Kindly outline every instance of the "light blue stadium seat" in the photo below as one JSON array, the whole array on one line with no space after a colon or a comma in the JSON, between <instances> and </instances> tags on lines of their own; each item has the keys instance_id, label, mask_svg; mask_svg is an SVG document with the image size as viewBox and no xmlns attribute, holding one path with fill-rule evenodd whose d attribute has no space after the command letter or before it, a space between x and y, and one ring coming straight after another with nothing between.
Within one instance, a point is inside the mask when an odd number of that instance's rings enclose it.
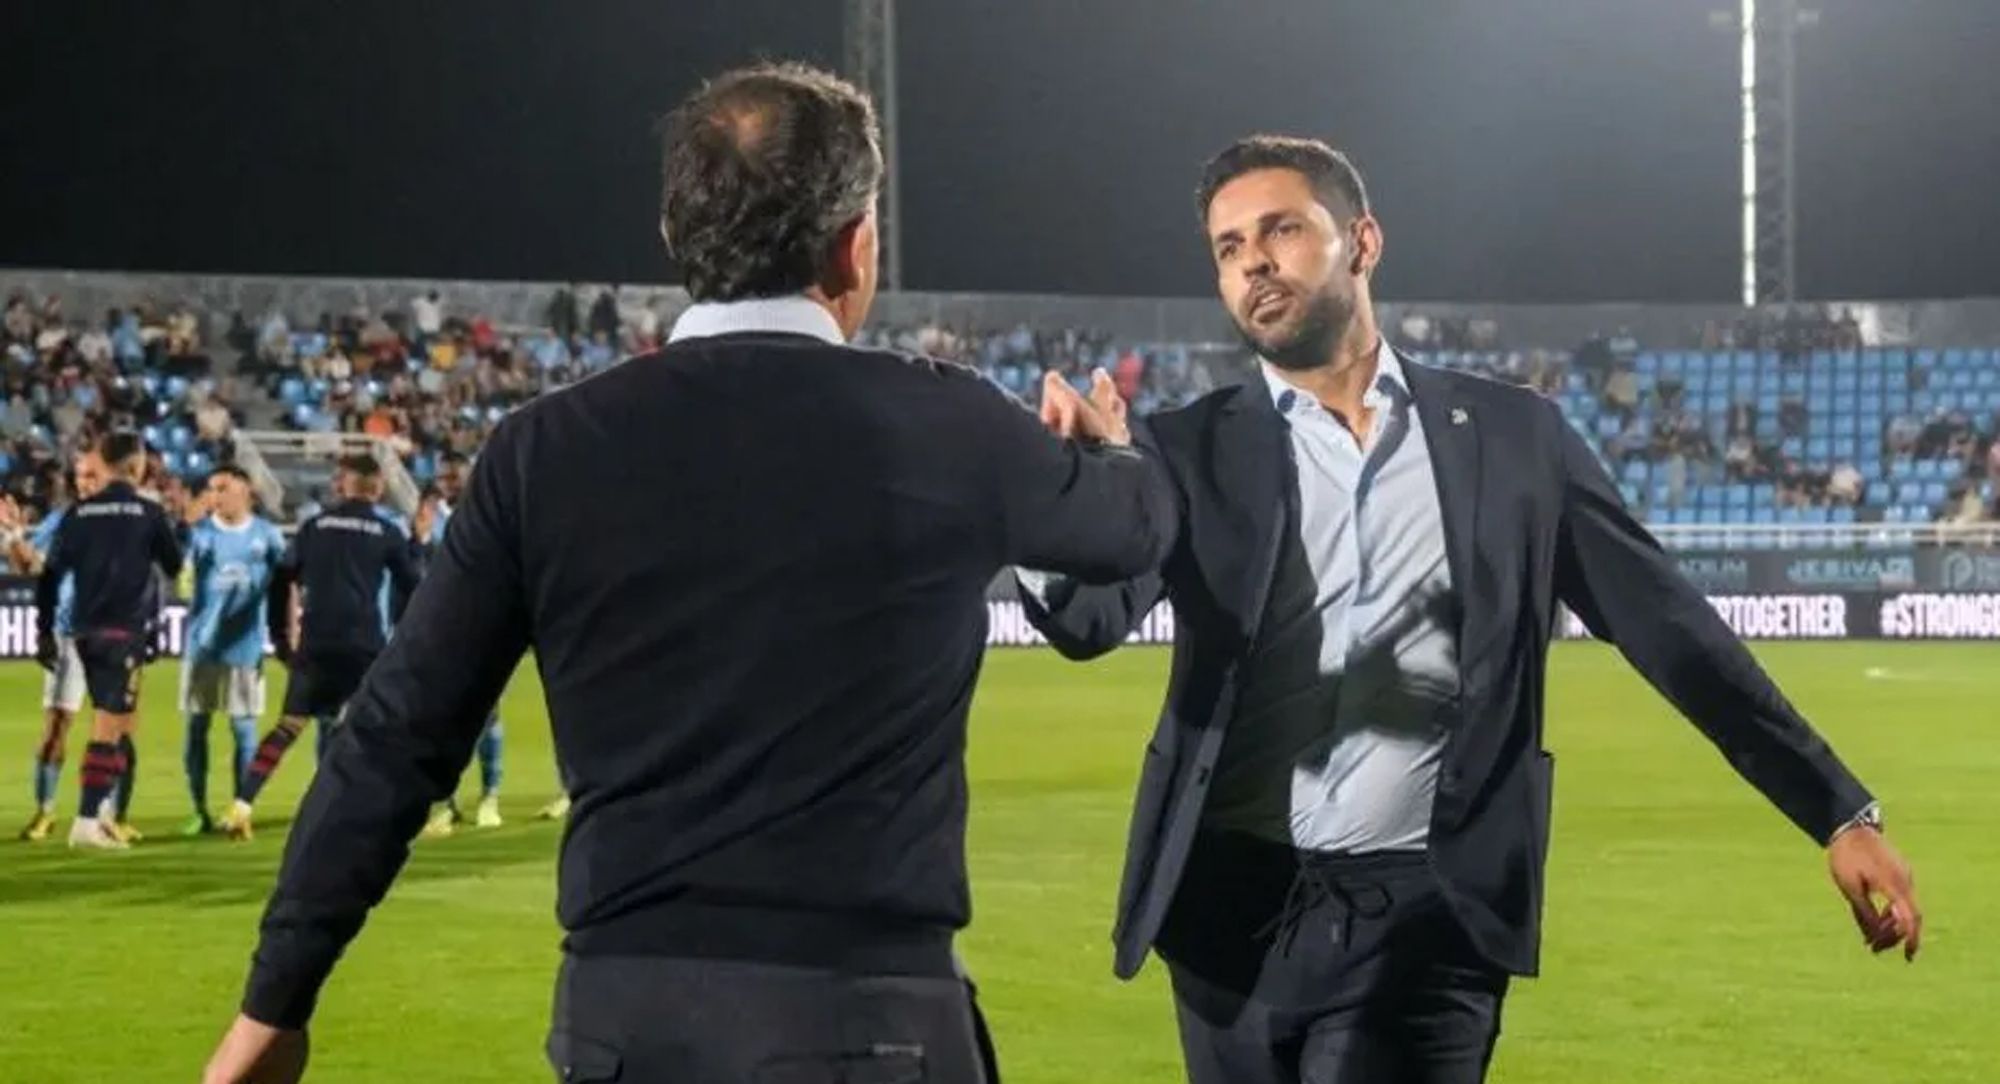
<instances>
[{"instance_id":1,"label":"light blue stadium seat","mask_svg":"<svg viewBox=\"0 0 2000 1084\"><path fill-rule=\"evenodd\" d=\"M1751 498L1753 506L1774 507L1776 498L1776 488L1774 484L1768 483L1757 483L1753 485Z\"/></svg>"},{"instance_id":2,"label":"light blue stadium seat","mask_svg":"<svg viewBox=\"0 0 2000 1084\"><path fill-rule=\"evenodd\" d=\"M1889 475L1891 479L1898 482L1913 479L1917 476L1917 468L1914 460L1907 456L1897 456L1891 461Z\"/></svg>"},{"instance_id":3,"label":"light blue stadium seat","mask_svg":"<svg viewBox=\"0 0 2000 1084\"><path fill-rule=\"evenodd\" d=\"M1715 526L1728 522L1725 512L1719 508L1704 508L1700 514L1700 523L1704 525Z\"/></svg>"},{"instance_id":4,"label":"light blue stadium seat","mask_svg":"<svg viewBox=\"0 0 2000 1084\"><path fill-rule=\"evenodd\" d=\"M279 386L279 399L288 406L294 406L303 401L307 393L307 388L304 380L296 376L287 376L282 379Z\"/></svg>"},{"instance_id":5,"label":"light blue stadium seat","mask_svg":"<svg viewBox=\"0 0 2000 1084\"><path fill-rule=\"evenodd\" d=\"M1638 353L1634 362L1635 371L1642 374L1654 374L1658 372L1660 367L1660 357L1651 351Z\"/></svg>"},{"instance_id":6,"label":"light blue stadium seat","mask_svg":"<svg viewBox=\"0 0 2000 1084\"><path fill-rule=\"evenodd\" d=\"M1856 409L1863 416L1878 422L1886 416L1886 399L1881 393L1864 393L1857 398Z\"/></svg>"},{"instance_id":7,"label":"light blue stadium seat","mask_svg":"<svg viewBox=\"0 0 2000 1084\"><path fill-rule=\"evenodd\" d=\"M1942 361L1943 367L1947 369L1957 369L1965 367L1969 359L1966 351L1958 348L1952 348L1944 351Z\"/></svg>"},{"instance_id":8,"label":"light blue stadium seat","mask_svg":"<svg viewBox=\"0 0 2000 1084\"><path fill-rule=\"evenodd\" d=\"M1778 510L1778 523L1786 525L1795 525L1803 522L1802 510L1796 507L1786 507Z\"/></svg>"},{"instance_id":9,"label":"light blue stadium seat","mask_svg":"<svg viewBox=\"0 0 2000 1084\"><path fill-rule=\"evenodd\" d=\"M1669 499L1670 491L1668 484L1662 481L1652 483L1650 504L1657 511L1665 508Z\"/></svg>"},{"instance_id":10,"label":"light blue stadium seat","mask_svg":"<svg viewBox=\"0 0 2000 1084\"><path fill-rule=\"evenodd\" d=\"M1815 349L1808 355L1808 368L1814 370L1824 370L1832 367L1834 355L1830 350L1822 349Z\"/></svg>"},{"instance_id":11,"label":"light blue stadium seat","mask_svg":"<svg viewBox=\"0 0 2000 1084\"><path fill-rule=\"evenodd\" d=\"M161 453L162 461L169 472L178 475L184 474L187 466L186 454L178 449L166 449Z\"/></svg>"},{"instance_id":12,"label":"light blue stadium seat","mask_svg":"<svg viewBox=\"0 0 2000 1084\"><path fill-rule=\"evenodd\" d=\"M1682 381L1690 397L1705 393L1709 385L1709 379L1706 373L1702 371L1690 371L1682 374Z\"/></svg>"},{"instance_id":13,"label":"light blue stadium seat","mask_svg":"<svg viewBox=\"0 0 2000 1084\"><path fill-rule=\"evenodd\" d=\"M1795 397L1804 395L1807 386L1805 374L1797 371L1793 371L1782 374L1782 392L1787 396Z\"/></svg>"},{"instance_id":14,"label":"light blue stadium seat","mask_svg":"<svg viewBox=\"0 0 2000 1084\"><path fill-rule=\"evenodd\" d=\"M1771 524L1777 521L1777 509L1773 506L1767 504L1753 508L1751 512L1751 522L1757 524Z\"/></svg>"},{"instance_id":15,"label":"light blue stadium seat","mask_svg":"<svg viewBox=\"0 0 2000 1084\"><path fill-rule=\"evenodd\" d=\"M211 472L214 468L214 463L211 456L199 450L187 452L184 468L184 475L191 479L201 478Z\"/></svg>"},{"instance_id":16,"label":"light blue stadium seat","mask_svg":"<svg viewBox=\"0 0 2000 1084\"><path fill-rule=\"evenodd\" d=\"M1829 510L1828 521L1835 524L1851 524L1855 522L1857 517L1855 508L1848 506L1838 506Z\"/></svg>"},{"instance_id":17,"label":"light blue stadium seat","mask_svg":"<svg viewBox=\"0 0 2000 1084\"><path fill-rule=\"evenodd\" d=\"M1943 481L1933 481L1924 483L1923 490L1923 501L1928 505L1934 507L1943 503L1948 497L1949 493L1948 484Z\"/></svg>"},{"instance_id":18,"label":"light blue stadium seat","mask_svg":"<svg viewBox=\"0 0 2000 1084\"><path fill-rule=\"evenodd\" d=\"M1906 504L1911 504L1919 502L1923 499L1923 491L1924 483L1916 481L1904 481L1896 483L1894 492L1897 500Z\"/></svg>"},{"instance_id":19,"label":"light blue stadium seat","mask_svg":"<svg viewBox=\"0 0 2000 1084\"><path fill-rule=\"evenodd\" d=\"M1937 395L1929 391L1918 391L1911 394L1909 398L1909 410L1922 415L1929 415L1938 405Z\"/></svg>"},{"instance_id":20,"label":"light blue stadium seat","mask_svg":"<svg viewBox=\"0 0 2000 1084\"><path fill-rule=\"evenodd\" d=\"M292 421L295 426L302 429L310 428L318 413L310 402L301 402L292 407L290 415Z\"/></svg>"},{"instance_id":21,"label":"light blue stadium seat","mask_svg":"<svg viewBox=\"0 0 2000 1084\"><path fill-rule=\"evenodd\" d=\"M185 451L193 445L195 435L192 428L184 424L176 424L167 429L167 438L170 446L176 450Z\"/></svg>"},{"instance_id":22,"label":"light blue stadium seat","mask_svg":"<svg viewBox=\"0 0 2000 1084\"><path fill-rule=\"evenodd\" d=\"M1784 439L1780 446L1781 453L1787 457L1798 458L1804 455L1804 442L1799 437L1789 437Z\"/></svg>"},{"instance_id":23,"label":"light blue stadium seat","mask_svg":"<svg viewBox=\"0 0 2000 1084\"><path fill-rule=\"evenodd\" d=\"M1833 437L1831 454L1839 460L1851 462L1858 458L1860 447L1858 438L1850 433Z\"/></svg>"},{"instance_id":24,"label":"light blue stadium seat","mask_svg":"<svg viewBox=\"0 0 2000 1084\"><path fill-rule=\"evenodd\" d=\"M13 464L12 456L4 450L0 450L0 475L5 475L11 473Z\"/></svg>"},{"instance_id":25,"label":"light blue stadium seat","mask_svg":"<svg viewBox=\"0 0 2000 1084\"><path fill-rule=\"evenodd\" d=\"M1909 363L1912 367L1927 368L1935 368L1938 363L1938 352L1933 349L1919 349L1909 354Z\"/></svg>"},{"instance_id":26,"label":"light blue stadium seat","mask_svg":"<svg viewBox=\"0 0 2000 1084\"><path fill-rule=\"evenodd\" d=\"M1982 390L2000 387L2000 366L1989 363L1974 371L1974 386Z\"/></svg>"},{"instance_id":27,"label":"light blue stadium seat","mask_svg":"<svg viewBox=\"0 0 2000 1084\"><path fill-rule=\"evenodd\" d=\"M191 387L190 381L184 376L175 375L167 378L164 383L163 391L166 398L178 402L186 397Z\"/></svg>"},{"instance_id":28,"label":"light blue stadium seat","mask_svg":"<svg viewBox=\"0 0 2000 1084\"><path fill-rule=\"evenodd\" d=\"M1883 509L1883 521L1889 523L1900 523L1905 522L1905 509L1899 505L1891 504Z\"/></svg>"},{"instance_id":29,"label":"light blue stadium seat","mask_svg":"<svg viewBox=\"0 0 2000 1084\"><path fill-rule=\"evenodd\" d=\"M140 433L143 441L150 447L157 449L165 446L165 433L162 427L156 424L150 424L142 427Z\"/></svg>"},{"instance_id":30,"label":"light blue stadium seat","mask_svg":"<svg viewBox=\"0 0 2000 1084\"><path fill-rule=\"evenodd\" d=\"M1605 415L1596 420L1597 434L1601 437L1609 437L1617 435L1620 430L1620 423L1617 417L1610 415Z\"/></svg>"},{"instance_id":31,"label":"light blue stadium seat","mask_svg":"<svg viewBox=\"0 0 2000 1084\"><path fill-rule=\"evenodd\" d=\"M1880 371L1883 367L1886 359L1883 350L1870 348L1861 350L1860 357L1860 362L1864 371Z\"/></svg>"},{"instance_id":32,"label":"light blue stadium seat","mask_svg":"<svg viewBox=\"0 0 2000 1084\"><path fill-rule=\"evenodd\" d=\"M1626 483L1641 484L1647 480L1649 464L1645 460L1635 459L1627 462L1622 469L1621 476Z\"/></svg>"}]
</instances>

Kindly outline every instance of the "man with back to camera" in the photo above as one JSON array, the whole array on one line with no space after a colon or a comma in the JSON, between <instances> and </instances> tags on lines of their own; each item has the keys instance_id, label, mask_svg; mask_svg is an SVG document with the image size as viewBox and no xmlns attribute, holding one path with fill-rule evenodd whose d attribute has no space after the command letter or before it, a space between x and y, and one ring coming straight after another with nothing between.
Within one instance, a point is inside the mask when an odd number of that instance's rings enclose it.
<instances>
[{"instance_id":1,"label":"man with back to camera","mask_svg":"<svg viewBox=\"0 0 2000 1084\"><path fill-rule=\"evenodd\" d=\"M305 1055L304 1025L334 960L392 881L429 806L453 785L514 665L532 642L560 759L575 789L559 870L559 916L567 935L547 1053L561 1080L890 1080L958 1084L986 1080L970 991L953 961L953 936L970 918L964 861L966 712L986 639L985 587L1008 564L1050 566L1088 582L1116 581L1158 563L1173 535L1177 509L1159 468L1133 449L1100 373L1093 400L1050 384L1086 442L1058 441L1016 402L967 368L845 345L866 318L876 290L880 140L869 100L841 79L801 65L765 65L724 75L683 102L664 126L662 229L694 300L664 348L532 401L502 422L481 454L428 573L387 651L362 684L293 831L239 1017L209 1065L208 1084L296 1079Z\"/></svg>"},{"instance_id":2,"label":"man with back to camera","mask_svg":"<svg viewBox=\"0 0 2000 1084\"><path fill-rule=\"evenodd\" d=\"M1536 971L1553 759L1541 750L1544 661L1558 601L1616 647L1793 823L1826 848L1830 870L1871 948L1917 954L1922 924L1906 864L1882 836L1878 807L1619 500L1615 489L1552 402L1519 388L1413 363L1383 343L1372 311L1371 280L1384 248L1360 175L1345 157L1319 141L1260 135L1235 143L1208 164L1198 197L1224 305L1261 361L1258 379L1151 418L1141 435L1180 486L1181 537L1162 567L1116 585L1093 586L1029 571L1020 576L1031 621L1066 655L1084 659L1113 649L1162 596L1175 604L1176 647L1165 711L1146 755L1118 907L1116 973L1129 979L1152 949L1168 963L1189 1077L1197 1084L1278 1082L1468 1084L1484 1079L1510 975Z\"/></svg>"},{"instance_id":3,"label":"man with back to camera","mask_svg":"<svg viewBox=\"0 0 2000 1084\"><path fill-rule=\"evenodd\" d=\"M77 655L95 712L81 775L80 807L68 841L72 848L115 850L129 847L130 837L118 829L123 818L118 798L129 808L137 760L134 740L143 667L150 656L160 600L160 575L171 581L183 561L175 525L157 503L139 496L135 483L145 464L145 446L137 435L123 432L106 435L83 454L96 460L80 470L101 473L106 484L71 507L56 532L36 583L38 661L52 673L62 660L55 624L64 579L74 576L71 616Z\"/></svg>"},{"instance_id":4,"label":"man with back to camera","mask_svg":"<svg viewBox=\"0 0 2000 1084\"><path fill-rule=\"evenodd\" d=\"M262 740L238 783L235 800L220 827L234 840L247 841L253 836L254 804L289 749L310 722L318 720L318 751L323 759L329 739L365 673L383 649L401 604L416 587L417 573L411 542L402 529L378 509L384 486L380 465L368 454L343 457L335 483L344 498L302 525L281 559L267 597L268 632L280 659L290 667L281 720Z\"/></svg>"}]
</instances>

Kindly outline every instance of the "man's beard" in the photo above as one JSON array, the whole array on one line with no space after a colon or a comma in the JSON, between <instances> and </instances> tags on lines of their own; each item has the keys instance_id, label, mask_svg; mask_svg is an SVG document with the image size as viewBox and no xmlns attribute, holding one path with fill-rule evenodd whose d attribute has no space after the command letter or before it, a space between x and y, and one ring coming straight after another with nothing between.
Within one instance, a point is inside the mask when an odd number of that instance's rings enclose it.
<instances>
[{"instance_id":1,"label":"man's beard","mask_svg":"<svg viewBox=\"0 0 2000 1084\"><path fill-rule=\"evenodd\" d=\"M1351 299L1322 289L1310 299L1297 325L1289 331L1281 331L1274 337L1260 337L1250 324L1242 320L1236 321L1239 332L1248 347L1274 366L1287 371L1303 371L1322 367L1334 357L1337 344L1344 338L1354 317L1355 307Z\"/></svg>"}]
</instances>

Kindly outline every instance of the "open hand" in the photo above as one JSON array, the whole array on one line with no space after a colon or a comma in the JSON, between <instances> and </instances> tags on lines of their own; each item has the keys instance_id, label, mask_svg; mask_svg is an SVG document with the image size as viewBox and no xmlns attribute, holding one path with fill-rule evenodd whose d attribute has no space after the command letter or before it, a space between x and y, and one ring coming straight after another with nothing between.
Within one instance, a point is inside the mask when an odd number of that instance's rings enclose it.
<instances>
[{"instance_id":1,"label":"open hand","mask_svg":"<svg viewBox=\"0 0 2000 1084\"><path fill-rule=\"evenodd\" d=\"M304 1030L279 1029L239 1015L214 1052L203 1074L202 1084L295 1084L303 1078L309 1055L309 1038Z\"/></svg>"},{"instance_id":2,"label":"open hand","mask_svg":"<svg viewBox=\"0 0 2000 1084\"><path fill-rule=\"evenodd\" d=\"M1051 432L1066 439L1089 439L1116 446L1129 446L1131 438L1127 420L1127 406L1108 374L1102 368L1093 370L1091 391L1087 398L1077 393L1061 375L1052 370L1045 374L1040 412L1042 422Z\"/></svg>"},{"instance_id":3,"label":"open hand","mask_svg":"<svg viewBox=\"0 0 2000 1084\"><path fill-rule=\"evenodd\" d=\"M1850 905L1856 922L1868 947L1878 954L1901 943L1906 961L1915 959L1921 944L1922 915L1915 898L1913 875L1906 861L1876 828L1859 825L1842 833L1827 846L1829 869L1835 883Z\"/></svg>"}]
</instances>

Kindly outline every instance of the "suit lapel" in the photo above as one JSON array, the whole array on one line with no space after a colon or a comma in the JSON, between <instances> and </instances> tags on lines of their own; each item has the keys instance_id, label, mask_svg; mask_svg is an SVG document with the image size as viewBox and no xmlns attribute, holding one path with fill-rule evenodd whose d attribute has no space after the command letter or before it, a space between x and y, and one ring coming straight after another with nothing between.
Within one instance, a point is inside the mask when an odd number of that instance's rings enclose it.
<instances>
[{"instance_id":1,"label":"suit lapel","mask_svg":"<svg viewBox=\"0 0 2000 1084\"><path fill-rule=\"evenodd\" d=\"M1421 422L1436 484L1454 593L1460 600L1459 625L1460 671L1468 669L1468 650L1476 642L1470 634L1475 609L1469 604L1474 597L1473 578L1482 465L1478 414L1453 380L1438 371L1400 356Z\"/></svg>"},{"instance_id":2,"label":"suit lapel","mask_svg":"<svg viewBox=\"0 0 2000 1084\"><path fill-rule=\"evenodd\" d=\"M1231 582L1215 584L1219 597L1240 615L1245 641L1255 640L1274 571L1288 502L1286 492L1291 470L1285 425L1260 380L1242 386L1238 393L1220 408L1214 446L1215 480L1222 506L1228 510L1233 554Z\"/></svg>"}]
</instances>

